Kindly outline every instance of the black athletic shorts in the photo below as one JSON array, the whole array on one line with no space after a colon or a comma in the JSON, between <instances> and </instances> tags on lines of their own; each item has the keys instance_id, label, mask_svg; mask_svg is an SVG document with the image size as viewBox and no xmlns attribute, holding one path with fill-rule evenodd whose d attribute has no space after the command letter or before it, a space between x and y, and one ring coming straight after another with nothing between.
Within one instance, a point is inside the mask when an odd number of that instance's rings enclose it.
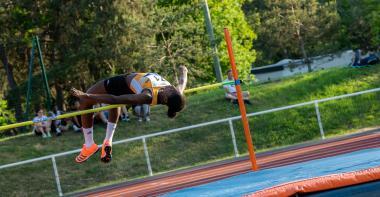
<instances>
[{"instance_id":1,"label":"black athletic shorts","mask_svg":"<svg viewBox=\"0 0 380 197\"><path fill-rule=\"evenodd\" d=\"M125 75L120 75L109 78L104 80L104 86L108 94L112 94L113 95L118 96L126 94L131 94L135 93L131 90L126 82L126 78L128 74L123 74Z\"/></svg>"}]
</instances>

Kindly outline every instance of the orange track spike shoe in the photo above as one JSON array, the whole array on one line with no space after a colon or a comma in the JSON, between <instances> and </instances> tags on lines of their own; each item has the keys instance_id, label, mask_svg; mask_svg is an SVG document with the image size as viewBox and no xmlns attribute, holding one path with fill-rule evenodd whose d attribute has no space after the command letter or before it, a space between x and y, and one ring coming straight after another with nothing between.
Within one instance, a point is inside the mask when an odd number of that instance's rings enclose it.
<instances>
[{"instance_id":1,"label":"orange track spike shoe","mask_svg":"<svg viewBox=\"0 0 380 197\"><path fill-rule=\"evenodd\" d=\"M109 163L111 161L112 157L112 146L108 140L105 140L103 143L101 153L101 161L105 163Z\"/></svg>"},{"instance_id":2,"label":"orange track spike shoe","mask_svg":"<svg viewBox=\"0 0 380 197\"><path fill-rule=\"evenodd\" d=\"M76 162L79 163L85 162L87 160L94 154L98 152L99 149L98 148L97 143L96 145L95 143L90 146L92 147L87 148L84 143L82 149L80 153L75 159Z\"/></svg>"}]
</instances>

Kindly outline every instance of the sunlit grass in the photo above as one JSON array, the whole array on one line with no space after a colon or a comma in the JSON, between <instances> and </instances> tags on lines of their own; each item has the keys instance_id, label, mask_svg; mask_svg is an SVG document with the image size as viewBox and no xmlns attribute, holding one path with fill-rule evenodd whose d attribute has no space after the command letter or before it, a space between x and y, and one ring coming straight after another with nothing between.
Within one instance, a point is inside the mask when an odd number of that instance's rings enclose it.
<instances>
[{"instance_id":1,"label":"sunlit grass","mask_svg":"<svg viewBox=\"0 0 380 197\"><path fill-rule=\"evenodd\" d=\"M251 91L253 105L247 105L247 112L250 113L288 105L380 87L380 65L361 69L342 68L315 72L261 85L251 85L242 87ZM148 138L147 143L154 174L158 174L233 157L234 152L228 123L223 123L153 138ZM100 162L98 154L82 165L74 163L75 154L56 158L64 193L85 190L89 188L140 178L148 175L142 141L114 145L114 162L106 165ZM215 120L240 115L238 107L226 101L222 89L216 89L189 96L187 107L176 119L172 120L166 117L166 108L162 106L153 107L151 114L151 121L147 123L140 123L133 116L130 122L120 122L114 137L114 141ZM311 105L248 118L255 146L258 152L309 141L321 139L314 106ZM357 131L358 129L380 125L380 92L363 95L319 104L323 126L327 137L341 135ZM27 135L0 139L0 165L62 152L80 148L83 142L82 134L69 131L58 137L48 139ZM51 164L50 160L33 164L27 164L21 167L0 170L0 191L5 191L11 196L23 196L36 192L34 188L40 188L39 195L57 195ZM233 121L238 148L240 156L247 153L241 121ZM96 125L93 139L100 144L105 134L105 125ZM28 182L29 186L24 188L25 181L17 181L33 175L33 181ZM44 181L49 181L49 186L41 188L40 183ZM37 176L41 170L45 174Z\"/></svg>"}]
</instances>

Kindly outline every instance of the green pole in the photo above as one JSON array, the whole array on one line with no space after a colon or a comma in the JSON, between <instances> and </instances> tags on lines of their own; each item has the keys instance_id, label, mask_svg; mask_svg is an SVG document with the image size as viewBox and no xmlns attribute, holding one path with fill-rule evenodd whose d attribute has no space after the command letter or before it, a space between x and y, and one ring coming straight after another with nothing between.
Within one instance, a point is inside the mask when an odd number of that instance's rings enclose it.
<instances>
[{"instance_id":1,"label":"green pole","mask_svg":"<svg viewBox=\"0 0 380 197\"><path fill-rule=\"evenodd\" d=\"M35 38L38 50L39 56L39 62L41 67L43 79L45 88L46 96L47 96L46 105L47 110L51 110L51 95L48 83L47 75L46 74L45 67L43 62L42 53L40 45L38 36L35 36Z\"/></svg>"},{"instance_id":2,"label":"green pole","mask_svg":"<svg viewBox=\"0 0 380 197\"><path fill-rule=\"evenodd\" d=\"M26 108L25 114L25 118L28 119L29 117L29 112L31 92L32 77L32 73L34 61L34 55L35 41L33 37L32 41L32 45L30 57L29 68L28 80L27 91Z\"/></svg>"},{"instance_id":3,"label":"green pole","mask_svg":"<svg viewBox=\"0 0 380 197\"><path fill-rule=\"evenodd\" d=\"M208 6L207 0L204 0L204 5L203 3L204 9L205 21L206 25L206 29L207 29L210 41L211 47L213 51L213 55L214 69L218 82L222 82L223 80L218 54L217 48L214 35L210 14Z\"/></svg>"}]
</instances>

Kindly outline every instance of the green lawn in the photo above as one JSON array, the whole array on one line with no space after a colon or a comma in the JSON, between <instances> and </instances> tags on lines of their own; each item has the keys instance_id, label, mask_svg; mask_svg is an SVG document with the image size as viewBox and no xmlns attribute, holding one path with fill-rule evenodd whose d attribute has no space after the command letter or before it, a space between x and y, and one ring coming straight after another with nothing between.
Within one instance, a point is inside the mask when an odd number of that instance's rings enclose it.
<instances>
[{"instance_id":1,"label":"green lawn","mask_svg":"<svg viewBox=\"0 0 380 197\"><path fill-rule=\"evenodd\" d=\"M252 105L247 106L248 113L349 93L380 87L380 65L357 69L349 68L333 69L302 75L271 83L245 86L244 89L249 89L252 95ZM153 138L147 140L148 149L154 174L232 157L234 153L228 123L224 123ZM84 164L80 165L74 163L74 154L69 156L56 158L63 192L68 193L127 180L143 177L148 175L142 141L114 145L114 160L109 164L102 164L97 155ZM174 121L166 118L165 107L157 106L152 109L151 122L147 123L140 123L133 119L129 122L120 122L114 137L114 141L166 130L229 117L239 115L238 107L225 101L223 89L215 89L189 96L186 109ZM311 105L249 118L254 143L257 151L313 140L320 138L319 129L314 106ZM322 103L319 104L324 129L327 136L333 136L355 131L362 128L380 125L380 93L372 93L361 96ZM0 193L9 196L27 196L31 194L38 196L57 195L51 162L47 160L42 162L1 170L0 183ZM32 136L24 136L0 139L0 165L80 148L83 142L82 135L74 132L68 132L58 138L44 139ZM246 146L241 121L233 121L240 155L246 153ZM105 125L98 125L95 129L95 141L101 143L105 134Z\"/></svg>"}]
</instances>

